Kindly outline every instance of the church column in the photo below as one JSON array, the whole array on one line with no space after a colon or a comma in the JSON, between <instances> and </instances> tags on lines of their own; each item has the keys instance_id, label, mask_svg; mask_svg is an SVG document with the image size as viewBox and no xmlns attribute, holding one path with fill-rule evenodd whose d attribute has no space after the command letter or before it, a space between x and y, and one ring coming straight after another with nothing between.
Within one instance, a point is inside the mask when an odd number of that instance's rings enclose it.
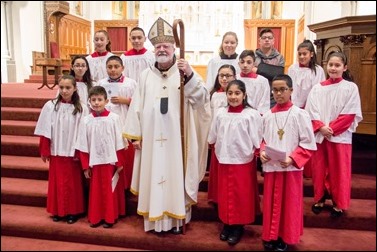
<instances>
[{"instance_id":1,"label":"church column","mask_svg":"<svg viewBox=\"0 0 377 252\"><path fill-rule=\"evenodd\" d=\"M1 83L16 82L16 67L15 62L12 57L12 51L13 53L12 44L12 25L11 27L12 22L10 22L11 18L11 9L12 1L1 1Z\"/></svg>"}]
</instances>

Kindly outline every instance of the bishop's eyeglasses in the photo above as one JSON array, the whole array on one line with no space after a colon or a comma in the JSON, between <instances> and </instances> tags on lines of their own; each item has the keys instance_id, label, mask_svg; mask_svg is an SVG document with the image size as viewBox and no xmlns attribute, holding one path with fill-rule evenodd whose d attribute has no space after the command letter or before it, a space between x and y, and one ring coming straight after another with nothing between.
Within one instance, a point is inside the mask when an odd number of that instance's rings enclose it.
<instances>
[{"instance_id":1,"label":"bishop's eyeglasses","mask_svg":"<svg viewBox=\"0 0 377 252\"><path fill-rule=\"evenodd\" d=\"M286 87L284 88L278 88L280 89L273 88L272 90L272 94L276 94L280 92L282 94L286 92L286 91L290 89L291 88Z\"/></svg>"}]
</instances>

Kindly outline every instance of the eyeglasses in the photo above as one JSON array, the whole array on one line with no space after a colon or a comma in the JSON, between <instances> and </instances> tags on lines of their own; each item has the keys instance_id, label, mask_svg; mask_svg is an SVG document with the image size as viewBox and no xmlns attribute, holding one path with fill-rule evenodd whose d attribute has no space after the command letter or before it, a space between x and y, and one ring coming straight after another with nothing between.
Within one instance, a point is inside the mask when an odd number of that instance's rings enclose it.
<instances>
[{"instance_id":1,"label":"eyeglasses","mask_svg":"<svg viewBox=\"0 0 377 252\"><path fill-rule=\"evenodd\" d=\"M88 66L84 64L82 65L80 65L76 64L78 65L73 65L74 68L85 68Z\"/></svg>"},{"instance_id":2,"label":"eyeglasses","mask_svg":"<svg viewBox=\"0 0 377 252\"><path fill-rule=\"evenodd\" d=\"M221 79L225 77L228 79L229 78L234 76L235 75L225 74L219 74L219 78L221 78Z\"/></svg>"},{"instance_id":3,"label":"eyeglasses","mask_svg":"<svg viewBox=\"0 0 377 252\"><path fill-rule=\"evenodd\" d=\"M286 92L288 90L290 90L290 88L285 87L287 88L273 89L272 88L272 93L275 94L279 93L280 92L282 94Z\"/></svg>"},{"instance_id":4,"label":"eyeglasses","mask_svg":"<svg viewBox=\"0 0 377 252\"><path fill-rule=\"evenodd\" d=\"M271 40L275 37L271 36L264 36L260 37L262 40L266 40L267 39Z\"/></svg>"}]
</instances>

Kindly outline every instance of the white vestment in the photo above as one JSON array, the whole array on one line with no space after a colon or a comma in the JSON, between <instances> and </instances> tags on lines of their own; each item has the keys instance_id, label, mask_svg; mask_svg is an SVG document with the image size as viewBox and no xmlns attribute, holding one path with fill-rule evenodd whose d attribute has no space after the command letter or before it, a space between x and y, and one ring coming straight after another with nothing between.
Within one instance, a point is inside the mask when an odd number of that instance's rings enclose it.
<instances>
[{"instance_id":1,"label":"white vestment","mask_svg":"<svg viewBox=\"0 0 377 252\"><path fill-rule=\"evenodd\" d=\"M89 153L89 166L92 167L95 165L106 164L115 164L118 160L116 152L124 148L123 138L121 136L120 123L119 116L116 114L111 112L106 116L100 116L94 117L92 113L84 117L79 127L79 135L76 144L76 149L85 153Z\"/></svg>"},{"instance_id":2,"label":"white vestment","mask_svg":"<svg viewBox=\"0 0 377 252\"><path fill-rule=\"evenodd\" d=\"M54 104L51 100L46 102L42 109L35 129L34 134L45 137L51 140L51 156L73 157L75 152L75 144L77 137L80 120L84 118L84 116L88 114L88 108L82 103L83 112L75 115L71 114L74 110L74 105L70 103L64 103L60 102L57 107L57 111L55 111L55 104L56 100L54 100Z\"/></svg>"},{"instance_id":3,"label":"white vestment","mask_svg":"<svg viewBox=\"0 0 377 252\"><path fill-rule=\"evenodd\" d=\"M130 78L125 77L123 83L119 82L112 82L112 84L115 84L119 86L119 93L116 95L125 98L132 98L133 94L135 91L137 85L136 81ZM127 113L128 113L129 105L125 104L114 104L110 101L106 104L106 109L119 115L120 119L120 125L122 133L124 133L124 130ZM97 84L101 86L105 84L108 84L108 78L106 78L99 81ZM108 96L109 100L110 100L110 96L109 98Z\"/></svg>"},{"instance_id":4,"label":"white vestment","mask_svg":"<svg viewBox=\"0 0 377 252\"><path fill-rule=\"evenodd\" d=\"M218 71L221 66L227 64L235 66L236 74L240 72L240 69L238 64L239 58L238 60L238 55L236 59L223 59L222 60L220 56L216 56L210 60L207 66L206 79L206 88L207 88L209 92L213 89Z\"/></svg>"},{"instance_id":5,"label":"white vestment","mask_svg":"<svg viewBox=\"0 0 377 252\"><path fill-rule=\"evenodd\" d=\"M113 53L109 52L104 56L94 57L91 56L93 55L88 55L86 58L89 64L89 67L92 79L93 79L93 81L97 82L102 79L108 77L108 75L106 67L106 62L109 57L114 55Z\"/></svg>"},{"instance_id":6,"label":"white vestment","mask_svg":"<svg viewBox=\"0 0 377 252\"><path fill-rule=\"evenodd\" d=\"M329 137L327 140L335 143L343 143L352 144L352 133L355 132L359 122L363 119L362 116L361 105L358 87L355 83L345 80L343 80L338 83L329 85L324 85L318 84L314 86L309 94L305 108L309 113L311 120L315 120L323 122L324 124L328 126L330 122L336 119L340 115L346 115L355 114L354 120L350 127L344 132L338 135ZM322 143L324 136L318 131L315 135L317 143Z\"/></svg>"},{"instance_id":7,"label":"white vestment","mask_svg":"<svg viewBox=\"0 0 377 252\"><path fill-rule=\"evenodd\" d=\"M263 115L263 137L266 145L275 149L286 152L286 156L288 156L299 146L308 150L316 150L316 145L310 117L306 111L294 105L289 110L272 113L270 110ZM297 169L295 166L291 165L286 168L282 168L279 161L271 160L263 164L263 172L288 171L300 171L304 168ZM282 129L285 131L281 140L279 139L278 130Z\"/></svg>"},{"instance_id":8,"label":"white vestment","mask_svg":"<svg viewBox=\"0 0 377 252\"><path fill-rule=\"evenodd\" d=\"M123 54L119 57L122 59L124 68L125 68L123 74L125 76L135 80L137 82L139 82L140 75L143 70L153 65L155 61L155 56L151 51L147 50L144 54L138 55L125 55Z\"/></svg>"},{"instance_id":9,"label":"white vestment","mask_svg":"<svg viewBox=\"0 0 377 252\"><path fill-rule=\"evenodd\" d=\"M162 73L154 66L142 72L139 83L133 97L126 120L126 137L132 140L142 140L142 150L135 150L135 161L131 186L131 190L134 194L138 194L138 214L143 215L145 232L153 229L158 232L167 231L176 226L182 226L183 218L187 224L191 217L191 205L196 203L199 183L203 179L206 169L208 149L206 144L211 116L210 117L209 94L197 72L184 87L184 108L186 169L183 171L180 122L180 75L176 63L167 71ZM161 97L168 98L168 106L167 113L163 114L160 107Z\"/></svg>"},{"instance_id":10,"label":"white vestment","mask_svg":"<svg viewBox=\"0 0 377 252\"><path fill-rule=\"evenodd\" d=\"M243 109L241 113L228 113L228 107L220 107L217 111L213 119L208 139L208 144L215 144L215 152L220 164L245 164L251 162L254 157L254 152L256 148L260 148L260 144L262 140L262 118L258 111L249 107Z\"/></svg>"},{"instance_id":11,"label":"white vestment","mask_svg":"<svg viewBox=\"0 0 377 252\"><path fill-rule=\"evenodd\" d=\"M247 96L247 100L250 106L255 109L259 111L260 114L264 114L266 112L270 109L270 96L271 92L269 83L267 78L266 78L261 75L257 75L257 78L241 77L238 73L237 75L237 79L241 80L245 83Z\"/></svg>"},{"instance_id":12,"label":"white vestment","mask_svg":"<svg viewBox=\"0 0 377 252\"><path fill-rule=\"evenodd\" d=\"M298 63L297 63L290 66L288 70L288 75L292 78L293 84L292 82L293 91L291 96L291 100L293 104L301 108L304 108L309 93L314 85L326 80L326 76L322 67L316 64L316 75L309 67L300 67Z\"/></svg>"}]
</instances>

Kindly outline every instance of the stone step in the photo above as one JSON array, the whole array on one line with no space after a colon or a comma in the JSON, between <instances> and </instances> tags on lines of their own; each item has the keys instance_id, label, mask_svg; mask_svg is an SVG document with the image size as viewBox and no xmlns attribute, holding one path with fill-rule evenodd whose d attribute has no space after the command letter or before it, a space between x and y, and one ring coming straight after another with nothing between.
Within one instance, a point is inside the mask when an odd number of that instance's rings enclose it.
<instances>
[{"instance_id":1,"label":"stone step","mask_svg":"<svg viewBox=\"0 0 377 252\"><path fill-rule=\"evenodd\" d=\"M304 222L306 227L336 228L345 229L368 230L376 230L376 200L352 199L350 209L346 211L345 215L338 219L333 219L329 217L331 206L327 205L322 214L316 215L310 210L313 203L312 197L304 197ZM13 178L9 178L1 177L1 202L4 204L10 204L42 207L46 207L47 197L47 181L43 180L36 180ZM216 221L218 220L216 207L207 201L207 192L199 192L197 204L193 206L193 220L204 221ZM137 197L129 194L127 196L127 213L131 215L136 215L137 201ZM263 219L259 215L255 223L260 225ZM332 204L328 200L326 204ZM262 206L262 200L260 205Z\"/></svg>"},{"instance_id":2,"label":"stone step","mask_svg":"<svg viewBox=\"0 0 377 252\"><path fill-rule=\"evenodd\" d=\"M5 135L1 135L1 154L4 155L13 155L18 156L16 155L29 156L38 157L40 156L39 151L39 137L37 136L21 136Z\"/></svg>"},{"instance_id":3,"label":"stone step","mask_svg":"<svg viewBox=\"0 0 377 252\"><path fill-rule=\"evenodd\" d=\"M40 108L32 108L12 107L1 107L1 119L4 120L11 120L30 121L37 121L39 117L41 110Z\"/></svg>"},{"instance_id":4,"label":"stone step","mask_svg":"<svg viewBox=\"0 0 377 252\"><path fill-rule=\"evenodd\" d=\"M209 251L233 250L240 251L263 251L261 239L262 225L246 225L244 234L240 242L234 246L230 246L218 238L222 228L222 223L213 221L192 221L186 225L186 235L175 235L166 232L160 233L144 232L143 219L139 216L133 215L120 219L111 229L97 228L90 228L86 218L81 218L74 224L70 225L64 222L53 222L44 207L36 207L1 204L1 228L3 236L13 236L70 242L74 242L104 246L111 246L115 244L119 247L152 250L161 250L182 251L186 250ZM312 251L376 251L376 232L363 230L346 230L338 229L305 227L299 244L290 246L289 250Z\"/></svg>"},{"instance_id":5,"label":"stone step","mask_svg":"<svg viewBox=\"0 0 377 252\"><path fill-rule=\"evenodd\" d=\"M92 244L79 243L75 242L60 241L52 240L19 237L9 236L1 236L1 250L4 251L133 251L138 250L133 248L127 248L111 246L104 246ZM143 251L142 249L137 251Z\"/></svg>"},{"instance_id":6,"label":"stone step","mask_svg":"<svg viewBox=\"0 0 377 252\"><path fill-rule=\"evenodd\" d=\"M5 135L24 136L34 136L34 132L37 122L35 121L30 121L10 120L1 120L1 135Z\"/></svg>"}]
</instances>

